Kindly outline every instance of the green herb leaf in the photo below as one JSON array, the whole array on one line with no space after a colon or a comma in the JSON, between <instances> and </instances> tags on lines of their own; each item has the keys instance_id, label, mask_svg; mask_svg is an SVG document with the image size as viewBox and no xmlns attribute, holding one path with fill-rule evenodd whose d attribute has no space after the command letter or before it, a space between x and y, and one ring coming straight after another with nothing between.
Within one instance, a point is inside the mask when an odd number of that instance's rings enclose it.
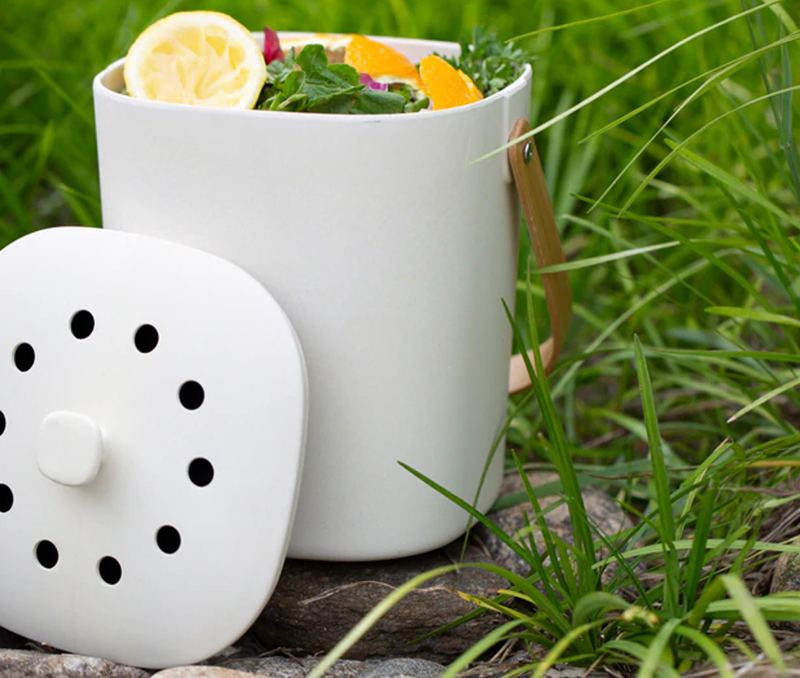
<instances>
[{"instance_id":1,"label":"green herb leaf","mask_svg":"<svg viewBox=\"0 0 800 678\"><path fill-rule=\"evenodd\" d=\"M525 66L532 61L532 56L512 43L505 42L497 38L496 34L479 29L474 29L471 42L461 42L461 53L459 57L442 57L453 66L461 70L470 77L484 96L489 96L505 88L520 76Z\"/></svg>"},{"instance_id":2,"label":"green herb leaf","mask_svg":"<svg viewBox=\"0 0 800 678\"><path fill-rule=\"evenodd\" d=\"M329 64L323 45L314 44L305 46L297 56L292 49L284 61L274 61L267 68L268 78L257 107L263 110L348 114L353 113L377 114L382 113L402 113L407 100L400 94L370 90L360 83L358 72L347 64Z\"/></svg>"},{"instance_id":3,"label":"green herb leaf","mask_svg":"<svg viewBox=\"0 0 800 678\"><path fill-rule=\"evenodd\" d=\"M386 91L374 90L365 87L359 96L352 111L354 113L373 114L396 113L404 113L405 101L401 95Z\"/></svg>"}]
</instances>

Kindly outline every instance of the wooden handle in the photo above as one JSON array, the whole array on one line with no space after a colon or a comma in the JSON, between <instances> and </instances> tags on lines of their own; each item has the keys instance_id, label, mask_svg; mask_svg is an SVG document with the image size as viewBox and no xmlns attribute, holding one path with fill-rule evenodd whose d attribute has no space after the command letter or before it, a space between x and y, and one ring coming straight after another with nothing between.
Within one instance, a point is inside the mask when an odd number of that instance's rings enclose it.
<instances>
[{"instance_id":1,"label":"wooden handle","mask_svg":"<svg viewBox=\"0 0 800 678\"><path fill-rule=\"evenodd\" d=\"M510 147L507 154L512 174L520 200L537 265L541 267L562 263L565 259L554 216L553 209L533 136ZM567 272L542 273L542 280L551 327L551 336L539 347L544 369L547 374L555 365L568 330L572 311L572 292ZM511 358L509 381L509 393L516 393L529 387L531 383L522 355L515 355ZM510 136L510 142L532 130L526 119L519 119L515 125ZM534 359L531 351L530 362L534 365Z\"/></svg>"}]
</instances>

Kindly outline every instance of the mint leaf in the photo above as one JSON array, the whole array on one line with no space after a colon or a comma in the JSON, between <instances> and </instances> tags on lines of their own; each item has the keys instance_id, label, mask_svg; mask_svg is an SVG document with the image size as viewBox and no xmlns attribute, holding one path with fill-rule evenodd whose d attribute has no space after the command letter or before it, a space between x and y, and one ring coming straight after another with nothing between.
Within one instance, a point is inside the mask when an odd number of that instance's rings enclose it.
<instances>
[{"instance_id":1,"label":"mint leaf","mask_svg":"<svg viewBox=\"0 0 800 678\"><path fill-rule=\"evenodd\" d=\"M371 90L360 83L358 71L346 64L329 64L325 50L320 44L306 45L296 56L293 49L283 61L274 61L267 66L268 79L257 105L258 109L301 112L334 113L342 114L353 113L403 113L406 100L398 94Z\"/></svg>"},{"instance_id":2,"label":"mint leaf","mask_svg":"<svg viewBox=\"0 0 800 678\"><path fill-rule=\"evenodd\" d=\"M329 65L324 48L320 45L315 44L304 47L297 58L297 63L303 71L305 78L302 89L308 99L308 110L314 110L320 112L334 112L327 110L329 102L337 110L347 105L345 100L351 95L356 95L364 89L359 80L357 71L350 66L343 64Z\"/></svg>"},{"instance_id":3,"label":"mint leaf","mask_svg":"<svg viewBox=\"0 0 800 678\"><path fill-rule=\"evenodd\" d=\"M351 112L365 114L387 114L400 113L404 112L405 100L401 95L385 91L373 90L366 87L359 95L357 100Z\"/></svg>"}]
</instances>

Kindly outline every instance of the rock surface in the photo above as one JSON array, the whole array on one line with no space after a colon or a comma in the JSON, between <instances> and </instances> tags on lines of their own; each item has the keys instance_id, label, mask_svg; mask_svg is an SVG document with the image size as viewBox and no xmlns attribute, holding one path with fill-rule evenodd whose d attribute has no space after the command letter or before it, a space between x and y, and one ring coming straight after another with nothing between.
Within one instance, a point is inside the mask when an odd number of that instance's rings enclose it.
<instances>
[{"instance_id":1,"label":"rock surface","mask_svg":"<svg viewBox=\"0 0 800 678\"><path fill-rule=\"evenodd\" d=\"M254 674L271 678L304 678L319 660L312 658L293 658L277 656L269 656L266 657L242 658L225 662L226 667L243 672L248 675ZM363 662L352 660L341 660L335 664L333 668L328 674L331 678L349 678L358 676L364 666Z\"/></svg>"},{"instance_id":2,"label":"rock surface","mask_svg":"<svg viewBox=\"0 0 800 678\"><path fill-rule=\"evenodd\" d=\"M602 490L595 487L586 487L582 493L585 506L588 515L598 529L606 536L612 536L618 532L632 526L630 520L617 503ZM523 559L503 543L492 533L481 525L474 530L474 537L482 541L494 562L522 576L528 575L530 569ZM557 498L556 494L538 498L542 509L545 514L545 520L552 533L567 543L573 543L573 538L568 507L565 502L556 505L552 508L547 508ZM512 535L525 528L526 511L532 524L534 520L531 504L527 501L493 512L489 517L505 532ZM504 480L500 496L516 495L525 492L524 484L518 474L509 474ZM559 479L555 473L530 473L529 478L533 487L545 487L554 485ZM540 531L535 531L534 538L540 551L544 551L544 543Z\"/></svg>"},{"instance_id":3,"label":"rock surface","mask_svg":"<svg viewBox=\"0 0 800 678\"><path fill-rule=\"evenodd\" d=\"M460 542L439 551L392 561L364 563L335 563L289 560L272 599L253 629L266 646L290 648L298 654L316 654L328 651L370 610L395 588L421 573L459 560ZM419 637L472 610L473 606L458 595L458 591L491 596L506 583L500 578L476 568L465 568L430 581L406 596L347 655L352 658L413 654L433 659L456 655L495 627L496 620L488 615L483 615L445 635L423 641ZM465 562L486 561L486 554L474 544L466 552Z\"/></svg>"},{"instance_id":4,"label":"rock surface","mask_svg":"<svg viewBox=\"0 0 800 678\"><path fill-rule=\"evenodd\" d=\"M440 664L417 658L395 658L391 659L362 661L354 660L339 660L326 674L326 678L437 678L446 668ZM254 674L271 678L304 678L318 662L317 658L292 659L285 657L265 657L232 661L225 665L242 673L236 674L246 676ZM153 678L189 678L195 674L170 674L164 672ZM226 675L220 674L218 678L230 678ZM207 678L217 677L212 672Z\"/></svg>"},{"instance_id":5,"label":"rock surface","mask_svg":"<svg viewBox=\"0 0 800 678\"><path fill-rule=\"evenodd\" d=\"M151 674L139 669L120 665L102 659L68 654L50 654L39 652L16 650L0 650L0 678L146 678Z\"/></svg>"},{"instance_id":6,"label":"rock surface","mask_svg":"<svg viewBox=\"0 0 800 678\"><path fill-rule=\"evenodd\" d=\"M770 591L773 593L792 591L800 591L800 554L790 553L781 553L776 561L771 584ZM795 546L800 546L800 539L795 539L791 544Z\"/></svg>"},{"instance_id":7,"label":"rock surface","mask_svg":"<svg viewBox=\"0 0 800 678\"><path fill-rule=\"evenodd\" d=\"M296 654L314 654L327 652L375 605L394 589L419 574L439 566L459 561L461 540L435 552L398 560L366 563L334 563L290 560L266 609L254 627L255 633L267 647L291 648ZM427 583L407 596L380 621L347 655L352 658L414 655L442 661L459 654L497 625L500 620L496 615L485 614L444 635L422 641L419 637L472 610L473 606L458 595L459 591L475 595L492 596L507 583L501 578L476 568L466 568ZM493 561L519 574L527 574L528 566L488 530L479 527L474 530L465 558L466 562ZM610 535L630 525L622 509L600 489L588 488L583 492L587 511L596 525ZM493 512L490 517L506 531L512 534L524 526L524 512L532 510L528 501ZM545 518L552 531L566 541L572 541L567 506L561 505L548 512ZM523 490L522 480L514 473L504 480L503 494L514 494ZM558 478L553 474L536 473L529 476L536 487L551 484Z\"/></svg>"},{"instance_id":8,"label":"rock surface","mask_svg":"<svg viewBox=\"0 0 800 678\"><path fill-rule=\"evenodd\" d=\"M253 674L241 671L215 666L204 666L192 666L178 667L164 670L154 674L154 678L251 678Z\"/></svg>"},{"instance_id":9,"label":"rock surface","mask_svg":"<svg viewBox=\"0 0 800 678\"><path fill-rule=\"evenodd\" d=\"M420 659L397 658L380 662L368 667L360 676L360 678L438 678L444 669L443 665Z\"/></svg>"},{"instance_id":10,"label":"rock surface","mask_svg":"<svg viewBox=\"0 0 800 678\"><path fill-rule=\"evenodd\" d=\"M460 562L462 540L440 550L410 558L370 563L335 563L289 560L269 605L251 631L239 643L209 660L206 666L181 667L155 673L94 658L45 652L23 651L23 647L36 647L15 634L0 629L0 649L0 667L0 678L53 676L57 678L145 678L154 673L159 678L244 678L255 674L269 678L304 678L323 654L331 648L370 610L390 592L418 574L440 566ZM479 568L468 566L425 583L393 608L352 650L347 659L341 660L325 675L329 678L432 678L441 674L445 663L491 631L502 619L486 613L446 634L423 640L423 635L474 609L472 605L459 596L459 592L492 597L506 581ZM473 532L465 553L464 563L495 562L519 574L527 574L528 566L488 530L478 526ZM630 526L624 512L601 490L587 487L583 495L590 518L608 535ZM490 518L509 534L524 528L524 512L531 507L525 502L493 512ZM524 654L501 663L476 665L463 675L475 678L497 678L529 661ZM567 509L563 504L547 512L546 519L551 530L567 542L572 540ZM800 590L800 565L786 562L779 585ZM516 495L524 490L521 480L514 475L505 478L503 493ZM557 480L553 474L531 474L532 484L542 487ZM571 676L569 668L552 676ZM278 652L299 657L277 656ZM553 500L542 500L543 507Z\"/></svg>"}]
</instances>

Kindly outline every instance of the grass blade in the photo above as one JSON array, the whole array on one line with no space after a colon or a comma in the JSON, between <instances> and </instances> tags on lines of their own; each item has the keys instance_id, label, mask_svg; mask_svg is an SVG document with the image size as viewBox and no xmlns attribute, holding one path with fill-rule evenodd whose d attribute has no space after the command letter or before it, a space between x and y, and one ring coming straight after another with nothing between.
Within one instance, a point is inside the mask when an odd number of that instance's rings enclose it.
<instances>
[{"instance_id":1,"label":"grass blade","mask_svg":"<svg viewBox=\"0 0 800 678\"><path fill-rule=\"evenodd\" d=\"M675 629L675 634L685 637L700 648L714 665L719 673L720 678L734 678L734 673L732 667L725 653L716 642L698 630L681 625Z\"/></svg>"},{"instance_id":2,"label":"grass blade","mask_svg":"<svg viewBox=\"0 0 800 678\"><path fill-rule=\"evenodd\" d=\"M535 272L539 274L578 270L603 264L622 259L634 257L642 254L672 248L682 244L677 241L671 241L652 245L639 247L627 250L599 256L537 268Z\"/></svg>"},{"instance_id":3,"label":"grass blade","mask_svg":"<svg viewBox=\"0 0 800 678\"><path fill-rule=\"evenodd\" d=\"M653 473L659 522L659 534L665 553L665 590L664 611L669 616L675 616L678 611L678 566L677 555L674 547L675 527L667 472L658 424L655 401L650 375L639 338L635 335L634 342L636 365Z\"/></svg>"},{"instance_id":4,"label":"grass blade","mask_svg":"<svg viewBox=\"0 0 800 678\"><path fill-rule=\"evenodd\" d=\"M765 322L793 327L800 327L800 320L789 316L758 310L738 307L718 306L713 306L705 309L707 313L740 319L751 320L759 322Z\"/></svg>"},{"instance_id":5,"label":"grass blade","mask_svg":"<svg viewBox=\"0 0 800 678\"><path fill-rule=\"evenodd\" d=\"M780 0L773 0L760 6L749 9L726 18L702 29L680 40L634 68L588 97L559 114L540 124L530 131L518 137L512 142L506 144L478 158L473 162L478 162L492 156L505 151L512 146L536 135L557 124L571 115L596 101L659 61L671 53L699 38L739 19L760 11L780 2Z\"/></svg>"},{"instance_id":6,"label":"grass blade","mask_svg":"<svg viewBox=\"0 0 800 678\"><path fill-rule=\"evenodd\" d=\"M509 632L523 624L525 620L512 620L499 626L484 636L477 642L453 661L441 675L441 678L455 678L474 661L498 643L505 639Z\"/></svg>"},{"instance_id":7,"label":"grass blade","mask_svg":"<svg viewBox=\"0 0 800 678\"><path fill-rule=\"evenodd\" d=\"M684 601L684 609L687 613L696 601L704 566L707 546L707 540L710 533L714 513L716 498L716 492L706 491L701 500L699 513L694 528L693 543L684 568L685 576L685 582L683 595Z\"/></svg>"},{"instance_id":8,"label":"grass blade","mask_svg":"<svg viewBox=\"0 0 800 678\"><path fill-rule=\"evenodd\" d=\"M781 651L758 606L740 579L732 575L723 575L721 579L730 596L737 605L742 618L748 625L754 637L766 655L777 669L782 672L786 672L786 666Z\"/></svg>"},{"instance_id":9,"label":"grass blade","mask_svg":"<svg viewBox=\"0 0 800 678\"><path fill-rule=\"evenodd\" d=\"M556 663L567 648L580 637L603 624L603 620L593 622L581 625L574 628L556 643L553 646L542 661L538 664L536 670L532 673L532 678L542 678L549 669Z\"/></svg>"},{"instance_id":10,"label":"grass blade","mask_svg":"<svg viewBox=\"0 0 800 678\"><path fill-rule=\"evenodd\" d=\"M739 410L726 420L728 423L732 423L748 413L776 397L799 386L800 386L800 376L788 382L775 388L761 396L749 404Z\"/></svg>"},{"instance_id":11,"label":"grass blade","mask_svg":"<svg viewBox=\"0 0 800 678\"><path fill-rule=\"evenodd\" d=\"M545 33L549 33L576 27L588 25L609 20L645 10L675 0L655 0L652 2L602 15L574 21L568 23L540 28L532 31L517 35L509 39L509 41L518 41Z\"/></svg>"},{"instance_id":12,"label":"grass blade","mask_svg":"<svg viewBox=\"0 0 800 678\"><path fill-rule=\"evenodd\" d=\"M340 658L356 643L396 604L406 595L427 581L459 569L459 565L455 564L440 567L418 575L394 590L381 601L350 630L337 644L308 674L308 678L322 678L335 662Z\"/></svg>"},{"instance_id":13,"label":"grass blade","mask_svg":"<svg viewBox=\"0 0 800 678\"><path fill-rule=\"evenodd\" d=\"M670 639L675 630L681 623L681 619L671 619L662 625L651 642L644 660L641 665L637 674L638 678L652 678L661 664L664 652L668 645Z\"/></svg>"}]
</instances>

